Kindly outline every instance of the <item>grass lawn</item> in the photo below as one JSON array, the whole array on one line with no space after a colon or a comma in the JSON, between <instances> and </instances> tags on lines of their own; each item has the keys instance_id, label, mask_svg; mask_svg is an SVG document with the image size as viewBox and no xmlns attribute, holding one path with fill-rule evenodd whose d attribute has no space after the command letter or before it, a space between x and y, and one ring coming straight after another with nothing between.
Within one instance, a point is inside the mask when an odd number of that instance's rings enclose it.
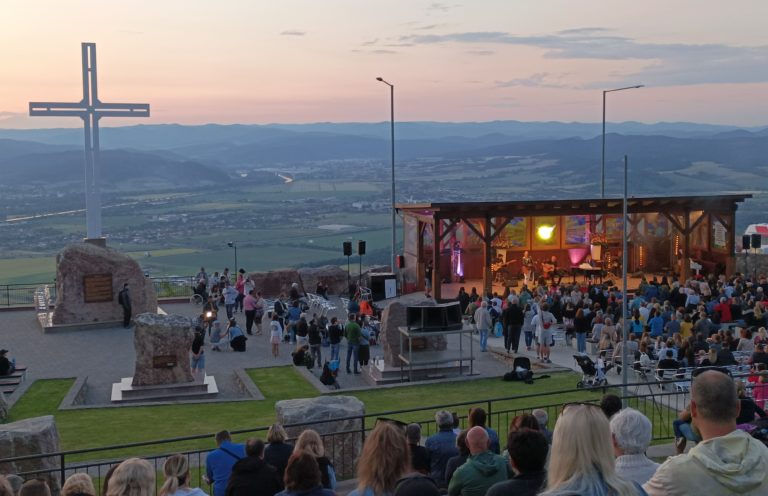
<instances>
[{"instance_id":1,"label":"grass lawn","mask_svg":"<svg viewBox=\"0 0 768 496\"><path fill-rule=\"evenodd\" d=\"M247 370L249 374L265 396L265 401L252 401L89 409L58 411L57 407L73 383L72 379L36 381L10 412L9 422L42 415L54 415L61 440L61 449L70 450L201 434L212 433L222 429L241 430L267 426L274 421L274 403L279 400L319 396L314 388L291 366ZM376 413L406 408L429 407L425 411L395 416L399 419L429 421L434 415L433 405L552 391L572 388L577 378L576 374L553 374L551 378L538 381L534 386L518 383L503 382L498 379L485 379L399 388L381 389L354 393L366 406L366 413ZM211 440L203 439L170 445L141 447L118 451L93 453L78 458L107 458L210 447ZM524 408L552 403L597 397L595 393L579 392L553 398L541 397L508 401L494 404L494 411L503 408ZM464 416L466 407L454 409ZM370 419L365 425L370 428L374 423ZM509 422L502 416L501 423Z\"/></svg>"}]
</instances>

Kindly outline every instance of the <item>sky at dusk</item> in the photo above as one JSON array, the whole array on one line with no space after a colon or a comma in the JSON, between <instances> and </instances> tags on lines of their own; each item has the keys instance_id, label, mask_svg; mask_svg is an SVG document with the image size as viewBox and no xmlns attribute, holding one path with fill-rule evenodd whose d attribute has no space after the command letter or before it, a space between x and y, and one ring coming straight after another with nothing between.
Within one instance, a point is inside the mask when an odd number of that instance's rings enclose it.
<instances>
[{"instance_id":1,"label":"sky at dusk","mask_svg":"<svg viewBox=\"0 0 768 496\"><path fill-rule=\"evenodd\" d=\"M603 90L642 83L648 87L609 94L608 121L684 121L752 126L768 125L768 42L765 36L768 17L768 1L656 0L484 0L435 2L410 0L130 0L3 0L0 9L0 128L81 126L78 119L27 118L28 101L79 101L81 94L80 42L97 43L100 99L107 102L151 103L151 119L105 120L104 125L176 123L199 124L383 121L389 119L389 89L374 79L380 75L395 85L397 120L468 121L506 120L599 122Z\"/></svg>"}]
</instances>

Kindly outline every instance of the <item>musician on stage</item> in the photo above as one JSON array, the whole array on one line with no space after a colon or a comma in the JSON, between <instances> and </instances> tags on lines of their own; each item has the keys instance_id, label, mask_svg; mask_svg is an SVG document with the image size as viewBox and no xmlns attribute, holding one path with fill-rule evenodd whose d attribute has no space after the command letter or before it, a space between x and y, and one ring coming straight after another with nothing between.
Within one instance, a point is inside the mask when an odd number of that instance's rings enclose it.
<instances>
[{"instance_id":1,"label":"musician on stage","mask_svg":"<svg viewBox=\"0 0 768 496\"><path fill-rule=\"evenodd\" d=\"M558 261L556 256L552 255L549 265L550 267L549 275L551 279L553 287L559 285L562 277L558 269Z\"/></svg>"},{"instance_id":2,"label":"musician on stage","mask_svg":"<svg viewBox=\"0 0 768 496\"><path fill-rule=\"evenodd\" d=\"M529 253L526 249L521 260L524 277L524 284L528 284L534 281L534 263L532 257L529 256Z\"/></svg>"}]
</instances>

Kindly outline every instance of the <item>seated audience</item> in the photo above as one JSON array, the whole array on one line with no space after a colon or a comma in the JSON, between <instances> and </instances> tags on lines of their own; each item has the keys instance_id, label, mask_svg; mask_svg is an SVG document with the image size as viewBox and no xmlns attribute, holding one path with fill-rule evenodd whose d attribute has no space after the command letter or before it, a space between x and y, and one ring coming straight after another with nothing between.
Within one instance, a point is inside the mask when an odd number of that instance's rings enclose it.
<instances>
[{"instance_id":1,"label":"seated audience","mask_svg":"<svg viewBox=\"0 0 768 496\"><path fill-rule=\"evenodd\" d=\"M155 492L155 484L156 474L155 470L148 461L138 458L130 458L117 465L109 480L106 496L154 496Z\"/></svg>"},{"instance_id":2,"label":"seated audience","mask_svg":"<svg viewBox=\"0 0 768 496\"><path fill-rule=\"evenodd\" d=\"M336 496L333 491L322 487L321 482L321 470L317 462L316 457L311 454L300 450L296 450L289 459L286 468L284 478L284 490L278 493L278 496Z\"/></svg>"},{"instance_id":3,"label":"seated audience","mask_svg":"<svg viewBox=\"0 0 768 496\"><path fill-rule=\"evenodd\" d=\"M205 492L198 488L190 488L190 473L188 460L186 456L179 454L175 454L167 458L163 466L163 472L165 477L165 481L159 491L158 496L208 496Z\"/></svg>"},{"instance_id":4,"label":"seated audience","mask_svg":"<svg viewBox=\"0 0 768 496\"><path fill-rule=\"evenodd\" d=\"M470 408L468 419L468 426L471 427L479 426L484 428L488 434L490 441L490 450L496 454L500 454L500 445L498 433L493 429L487 426L487 415L484 409L478 407Z\"/></svg>"},{"instance_id":5,"label":"seated audience","mask_svg":"<svg viewBox=\"0 0 768 496\"><path fill-rule=\"evenodd\" d=\"M270 426L267 433L267 444L264 450L264 460L276 469L279 480L282 481L286 466L289 458L293 451L293 446L287 443L288 436L281 424L275 423Z\"/></svg>"},{"instance_id":6,"label":"seated audience","mask_svg":"<svg viewBox=\"0 0 768 496\"><path fill-rule=\"evenodd\" d=\"M51 492L49 487L47 483L42 479L32 479L23 483L19 492L19 496L51 496Z\"/></svg>"},{"instance_id":7,"label":"seated audience","mask_svg":"<svg viewBox=\"0 0 768 496\"><path fill-rule=\"evenodd\" d=\"M75 473L67 478L61 492L61 496L97 496L96 490L90 476L85 473Z\"/></svg>"},{"instance_id":8,"label":"seated audience","mask_svg":"<svg viewBox=\"0 0 768 496\"><path fill-rule=\"evenodd\" d=\"M616 472L608 419L598 406L589 404L573 404L565 406L556 423L553 435L552 451L547 474L547 482L544 494L548 496L569 494L574 495L604 495L633 496L642 494L640 488L617 476Z\"/></svg>"},{"instance_id":9,"label":"seated audience","mask_svg":"<svg viewBox=\"0 0 768 496\"><path fill-rule=\"evenodd\" d=\"M445 480L447 484L451 479L456 469L465 463L469 456L469 450L466 444L466 440L467 430L462 430L456 438L456 444L459 454L450 458L446 465L444 481Z\"/></svg>"},{"instance_id":10,"label":"seated audience","mask_svg":"<svg viewBox=\"0 0 768 496\"><path fill-rule=\"evenodd\" d=\"M524 429L519 431L510 433L508 438L507 449L511 467L514 475L510 480L496 483L487 491L486 496L534 496L540 492L546 479L545 465L549 448L548 441L542 432Z\"/></svg>"},{"instance_id":11,"label":"seated audience","mask_svg":"<svg viewBox=\"0 0 768 496\"><path fill-rule=\"evenodd\" d=\"M357 463L357 471L358 487L348 495L351 496L375 496L392 494L399 480L411 472L410 461L410 453L407 440L401 429L389 422L378 422L371 433L367 436Z\"/></svg>"},{"instance_id":12,"label":"seated audience","mask_svg":"<svg viewBox=\"0 0 768 496\"><path fill-rule=\"evenodd\" d=\"M246 440L245 449L246 457L237 461L233 467L225 492L226 496L272 496L282 489L282 482L279 477L277 469L264 460L264 453L265 447L262 440L255 438Z\"/></svg>"},{"instance_id":13,"label":"seated audience","mask_svg":"<svg viewBox=\"0 0 768 496\"><path fill-rule=\"evenodd\" d=\"M15 493L10 483L5 475L0 475L0 496L15 496Z\"/></svg>"},{"instance_id":14,"label":"seated audience","mask_svg":"<svg viewBox=\"0 0 768 496\"><path fill-rule=\"evenodd\" d=\"M294 452L299 451L303 451L311 454L316 458L321 474L321 481L323 488L335 490L337 481L335 470L329 458L325 457L325 450L323 442L319 434L315 431L311 429L305 429L296 441Z\"/></svg>"},{"instance_id":15,"label":"seated audience","mask_svg":"<svg viewBox=\"0 0 768 496\"><path fill-rule=\"evenodd\" d=\"M739 409L739 403L735 385L730 376L715 370L705 370L692 380L690 407L691 415L703 441L685 454L669 458L643 487L650 496L694 493L703 495L728 494L768 494L768 446L735 427Z\"/></svg>"},{"instance_id":16,"label":"seated audience","mask_svg":"<svg viewBox=\"0 0 768 496\"><path fill-rule=\"evenodd\" d=\"M507 480L512 474L509 465L504 457L496 454L490 450L490 439L485 428L478 425L468 430L467 437L467 443L470 453L467 462L456 470L448 485L448 496L465 496L484 495L490 487L496 483Z\"/></svg>"},{"instance_id":17,"label":"seated audience","mask_svg":"<svg viewBox=\"0 0 768 496\"><path fill-rule=\"evenodd\" d=\"M622 403L621 398L613 394L605 394L602 398L600 403L600 407L607 418L609 419L616 413L622 409Z\"/></svg>"},{"instance_id":18,"label":"seated audience","mask_svg":"<svg viewBox=\"0 0 768 496\"><path fill-rule=\"evenodd\" d=\"M406 429L406 436L409 446L411 458L411 468L415 471L427 475L430 473L430 466L429 453L427 449L419 444L421 439L421 426L417 423L410 423Z\"/></svg>"},{"instance_id":19,"label":"seated audience","mask_svg":"<svg viewBox=\"0 0 768 496\"><path fill-rule=\"evenodd\" d=\"M539 426L539 431L547 438L547 442L551 444L552 438L552 433L548 430L547 426L548 422L548 414L546 410L542 409L536 409L532 411L532 415L537 419Z\"/></svg>"},{"instance_id":20,"label":"seated audience","mask_svg":"<svg viewBox=\"0 0 768 496\"><path fill-rule=\"evenodd\" d=\"M441 494L439 489L432 478L419 474L412 474L399 480L395 489L393 496L440 496Z\"/></svg>"},{"instance_id":21,"label":"seated audience","mask_svg":"<svg viewBox=\"0 0 768 496\"><path fill-rule=\"evenodd\" d=\"M239 443L233 443L229 432L225 430L218 432L215 436L215 440L217 447L207 455L205 463L206 467L205 479L207 483L213 485L213 496L224 496L227 483L232 470L233 465L240 459L245 457L245 452L244 445Z\"/></svg>"},{"instance_id":22,"label":"seated audience","mask_svg":"<svg viewBox=\"0 0 768 496\"><path fill-rule=\"evenodd\" d=\"M446 471L446 466L449 459L459 454L456 444L456 435L453 431L453 417L451 413L446 410L439 410L435 415L438 432L427 438L425 446L429 452L430 458L430 475L437 483L439 487L446 487L448 481L444 479Z\"/></svg>"},{"instance_id":23,"label":"seated audience","mask_svg":"<svg viewBox=\"0 0 768 496\"><path fill-rule=\"evenodd\" d=\"M761 407L757 405L755 401L746 394L746 390L744 382L740 380L735 382L740 405L740 409L736 421L737 425L752 423L757 418L766 418L766 413Z\"/></svg>"},{"instance_id":24,"label":"seated audience","mask_svg":"<svg viewBox=\"0 0 768 496\"><path fill-rule=\"evenodd\" d=\"M664 377L661 371L665 370L669 370L676 371L680 366L679 362L673 358L674 354L673 349L666 349L664 357L657 362L657 368L660 377ZM669 374L669 377L665 377L668 379L674 374Z\"/></svg>"},{"instance_id":25,"label":"seated audience","mask_svg":"<svg viewBox=\"0 0 768 496\"><path fill-rule=\"evenodd\" d=\"M646 457L645 453L651 441L653 428L649 419L639 411L631 408L625 408L613 416L610 420L610 428L612 436L613 448L616 459L615 467L617 477L642 485L652 477L659 465Z\"/></svg>"}]
</instances>

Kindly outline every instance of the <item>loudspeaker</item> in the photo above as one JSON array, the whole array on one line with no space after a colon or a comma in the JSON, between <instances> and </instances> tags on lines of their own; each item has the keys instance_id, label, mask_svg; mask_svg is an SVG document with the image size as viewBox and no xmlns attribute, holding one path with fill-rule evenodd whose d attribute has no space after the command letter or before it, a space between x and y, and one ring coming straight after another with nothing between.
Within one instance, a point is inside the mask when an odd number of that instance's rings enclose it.
<instances>
[{"instance_id":1,"label":"loudspeaker","mask_svg":"<svg viewBox=\"0 0 768 496\"><path fill-rule=\"evenodd\" d=\"M405 268L405 259L403 255L398 255L396 261L397 267L398 269L402 269Z\"/></svg>"},{"instance_id":2,"label":"loudspeaker","mask_svg":"<svg viewBox=\"0 0 768 496\"><path fill-rule=\"evenodd\" d=\"M366 242L363 240L359 240L358 243L358 254L361 255L365 255L366 246Z\"/></svg>"},{"instance_id":3,"label":"loudspeaker","mask_svg":"<svg viewBox=\"0 0 768 496\"><path fill-rule=\"evenodd\" d=\"M351 256L352 254L352 243L349 241L344 241L343 244L343 252L344 256Z\"/></svg>"},{"instance_id":4,"label":"loudspeaker","mask_svg":"<svg viewBox=\"0 0 768 496\"><path fill-rule=\"evenodd\" d=\"M743 235L742 238L742 250L746 251L750 249L750 236L748 235Z\"/></svg>"},{"instance_id":5,"label":"loudspeaker","mask_svg":"<svg viewBox=\"0 0 768 496\"><path fill-rule=\"evenodd\" d=\"M753 249L757 249L761 248L761 234L757 233L753 233L752 235L751 233L751 246Z\"/></svg>"}]
</instances>

